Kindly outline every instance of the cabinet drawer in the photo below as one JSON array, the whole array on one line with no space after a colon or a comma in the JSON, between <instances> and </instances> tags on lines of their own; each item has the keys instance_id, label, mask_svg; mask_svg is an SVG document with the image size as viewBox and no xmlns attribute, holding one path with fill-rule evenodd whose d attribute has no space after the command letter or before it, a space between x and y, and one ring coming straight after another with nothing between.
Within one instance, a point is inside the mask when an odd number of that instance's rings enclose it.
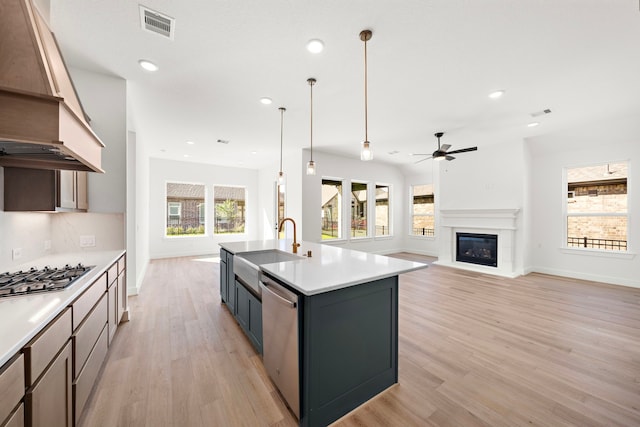
<instances>
[{"instance_id":1,"label":"cabinet drawer","mask_svg":"<svg viewBox=\"0 0 640 427\"><path fill-rule=\"evenodd\" d=\"M106 324L85 365L73 385L75 406L76 422L79 420L86 402L95 383L106 355L108 346L107 339L108 334Z\"/></svg>"},{"instance_id":2,"label":"cabinet drawer","mask_svg":"<svg viewBox=\"0 0 640 427\"><path fill-rule=\"evenodd\" d=\"M108 299L105 293L102 298L73 335L74 363L74 378L76 378L84 365L93 347L100 335L107 321L107 305Z\"/></svg>"},{"instance_id":3,"label":"cabinet drawer","mask_svg":"<svg viewBox=\"0 0 640 427\"><path fill-rule=\"evenodd\" d=\"M99 300L106 290L106 275L103 274L78 298L73 302L73 330L76 330L77 328Z\"/></svg>"},{"instance_id":4,"label":"cabinet drawer","mask_svg":"<svg viewBox=\"0 0 640 427\"><path fill-rule=\"evenodd\" d=\"M21 403L14 413L9 417L3 427L24 427L24 405L25 404Z\"/></svg>"},{"instance_id":5,"label":"cabinet drawer","mask_svg":"<svg viewBox=\"0 0 640 427\"><path fill-rule=\"evenodd\" d=\"M108 270L108 287L111 287L117 278L118 276L118 264L116 261Z\"/></svg>"},{"instance_id":6,"label":"cabinet drawer","mask_svg":"<svg viewBox=\"0 0 640 427\"><path fill-rule=\"evenodd\" d=\"M71 335L71 310L67 309L55 319L29 343L25 346L23 351L25 358L26 387L31 386L42 373L58 352L65 344Z\"/></svg>"},{"instance_id":7,"label":"cabinet drawer","mask_svg":"<svg viewBox=\"0 0 640 427\"><path fill-rule=\"evenodd\" d=\"M24 356L21 354L13 360L6 363L0 370L0 423L8 417L11 412L22 398L25 390L24 371Z\"/></svg>"}]
</instances>

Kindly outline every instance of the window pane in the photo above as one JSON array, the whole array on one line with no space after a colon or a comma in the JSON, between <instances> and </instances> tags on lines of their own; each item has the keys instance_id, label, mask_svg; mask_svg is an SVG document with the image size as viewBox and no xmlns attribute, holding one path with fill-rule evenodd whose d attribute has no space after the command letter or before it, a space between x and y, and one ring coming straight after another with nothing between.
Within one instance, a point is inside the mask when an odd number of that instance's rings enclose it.
<instances>
[{"instance_id":1,"label":"window pane","mask_svg":"<svg viewBox=\"0 0 640 427\"><path fill-rule=\"evenodd\" d=\"M597 165L567 169L567 246L572 247L583 247L613 250L627 250L627 185L628 165L626 161L616 163L605 163Z\"/></svg>"},{"instance_id":2,"label":"window pane","mask_svg":"<svg viewBox=\"0 0 640 427\"><path fill-rule=\"evenodd\" d=\"M285 217L285 192L284 185L277 185L277 223L276 227L278 228L280 223ZM278 238L281 239L285 237L285 232L284 227L281 232L278 232Z\"/></svg>"},{"instance_id":3,"label":"window pane","mask_svg":"<svg viewBox=\"0 0 640 427\"><path fill-rule=\"evenodd\" d=\"M167 207L166 232L166 236L204 235L205 231L204 226L204 217L201 216L201 206L204 206L205 186L200 184L167 183L166 188Z\"/></svg>"},{"instance_id":4,"label":"window pane","mask_svg":"<svg viewBox=\"0 0 640 427\"><path fill-rule=\"evenodd\" d=\"M352 182L351 187L351 236L356 238L361 237L367 237L368 233L367 228L367 183L360 183Z\"/></svg>"},{"instance_id":5,"label":"window pane","mask_svg":"<svg viewBox=\"0 0 640 427\"><path fill-rule=\"evenodd\" d=\"M389 226L390 226L389 195L390 190L388 186L382 185L376 185L376 192L375 227L376 225L375 236L381 236L390 235L390 231Z\"/></svg>"},{"instance_id":6,"label":"window pane","mask_svg":"<svg viewBox=\"0 0 640 427\"><path fill-rule=\"evenodd\" d=\"M435 224L435 209L433 187L430 183L423 185L416 185L412 186L412 227L411 234L421 236L434 236Z\"/></svg>"},{"instance_id":7,"label":"window pane","mask_svg":"<svg viewBox=\"0 0 640 427\"><path fill-rule=\"evenodd\" d=\"M568 216L567 221L567 245L570 247L581 247L614 250L627 250L627 216Z\"/></svg>"},{"instance_id":8,"label":"window pane","mask_svg":"<svg viewBox=\"0 0 640 427\"><path fill-rule=\"evenodd\" d=\"M246 197L245 195L246 191L244 187L218 186L214 186L214 234L241 234L245 232Z\"/></svg>"},{"instance_id":9,"label":"window pane","mask_svg":"<svg viewBox=\"0 0 640 427\"><path fill-rule=\"evenodd\" d=\"M322 179L322 209L321 213L322 225L322 240L326 240L342 238L341 232L342 230L341 224L342 220L342 181L328 180Z\"/></svg>"}]
</instances>

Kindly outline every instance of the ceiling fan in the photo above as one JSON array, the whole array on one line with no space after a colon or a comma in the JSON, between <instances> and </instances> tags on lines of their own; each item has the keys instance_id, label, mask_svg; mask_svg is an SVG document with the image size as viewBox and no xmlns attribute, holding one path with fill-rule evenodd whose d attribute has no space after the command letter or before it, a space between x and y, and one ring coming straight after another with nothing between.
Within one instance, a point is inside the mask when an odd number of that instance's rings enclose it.
<instances>
[{"instance_id":1,"label":"ceiling fan","mask_svg":"<svg viewBox=\"0 0 640 427\"><path fill-rule=\"evenodd\" d=\"M417 163L433 158L435 160L442 160L446 159L448 162L456 158L450 155L452 154L456 154L465 152L476 151L478 147L472 147L446 152L452 146L448 144L441 144L440 139L444 134L444 132L438 132L433 135L438 139L438 149L431 154L411 154L417 156L429 156L416 162Z\"/></svg>"}]
</instances>

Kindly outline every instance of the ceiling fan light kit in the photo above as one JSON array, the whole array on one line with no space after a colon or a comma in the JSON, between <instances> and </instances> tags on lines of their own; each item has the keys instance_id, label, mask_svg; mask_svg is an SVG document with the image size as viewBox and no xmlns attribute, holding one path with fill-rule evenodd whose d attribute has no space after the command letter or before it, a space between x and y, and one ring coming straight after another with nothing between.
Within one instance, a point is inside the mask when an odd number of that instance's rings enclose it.
<instances>
[{"instance_id":1,"label":"ceiling fan light kit","mask_svg":"<svg viewBox=\"0 0 640 427\"><path fill-rule=\"evenodd\" d=\"M452 146L448 144L441 144L440 139L444 134L444 132L437 132L433 135L438 139L438 148L431 155L423 154L413 154L421 156L422 155L429 156L414 163L419 163L426 160L431 159L438 161L446 160L449 161L456 159L450 154L455 154L473 151L477 151L477 146L452 151L448 152L447 150Z\"/></svg>"}]
</instances>

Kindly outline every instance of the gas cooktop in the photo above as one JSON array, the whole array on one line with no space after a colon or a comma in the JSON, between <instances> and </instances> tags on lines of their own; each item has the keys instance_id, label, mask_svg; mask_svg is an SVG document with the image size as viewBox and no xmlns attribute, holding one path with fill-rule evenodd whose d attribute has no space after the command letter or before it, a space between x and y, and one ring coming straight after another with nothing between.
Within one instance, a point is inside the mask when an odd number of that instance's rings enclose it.
<instances>
[{"instance_id":1,"label":"gas cooktop","mask_svg":"<svg viewBox=\"0 0 640 427\"><path fill-rule=\"evenodd\" d=\"M40 269L33 267L27 271L8 272L0 274L0 297L13 296L52 291L61 290L69 286L86 273L91 270L94 266L86 266L79 264L72 266L68 264L63 267L57 268L53 268L46 266Z\"/></svg>"}]
</instances>

